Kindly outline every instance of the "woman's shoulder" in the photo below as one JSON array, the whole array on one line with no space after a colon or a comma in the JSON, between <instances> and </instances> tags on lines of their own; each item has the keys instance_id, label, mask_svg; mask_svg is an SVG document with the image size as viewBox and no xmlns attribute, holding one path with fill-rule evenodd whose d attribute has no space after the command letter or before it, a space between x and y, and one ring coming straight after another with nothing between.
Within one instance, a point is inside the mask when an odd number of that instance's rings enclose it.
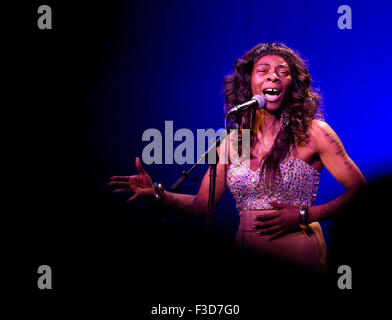
<instances>
[{"instance_id":1,"label":"woman's shoulder","mask_svg":"<svg viewBox=\"0 0 392 320\"><path fill-rule=\"evenodd\" d=\"M319 119L313 119L310 126L309 125L309 129L308 133L313 137L318 139L319 138L328 136L335 133L331 127L325 120Z\"/></svg>"},{"instance_id":2,"label":"woman's shoulder","mask_svg":"<svg viewBox=\"0 0 392 320\"><path fill-rule=\"evenodd\" d=\"M338 136L332 128L326 121L318 119L313 119L311 124L309 128L309 134L311 138L317 147L319 151L322 149L329 148L331 144L336 143L334 144L339 144L340 140Z\"/></svg>"}]
</instances>

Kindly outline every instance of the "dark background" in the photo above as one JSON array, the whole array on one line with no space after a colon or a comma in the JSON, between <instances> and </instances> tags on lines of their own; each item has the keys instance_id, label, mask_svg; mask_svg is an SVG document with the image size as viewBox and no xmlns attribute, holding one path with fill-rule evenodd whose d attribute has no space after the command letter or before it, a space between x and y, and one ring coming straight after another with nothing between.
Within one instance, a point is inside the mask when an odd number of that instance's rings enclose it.
<instances>
[{"instance_id":1,"label":"dark background","mask_svg":"<svg viewBox=\"0 0 392 320\"><path fill-rule=\"evenodd\" d=\"M355 3L297 1L281 2L252 1L248 2L128 1L104 2L48 1L53 13L53 30L39 30L36 26L38 1L23 5L20 37L13 38L16 62L11 83L15 83L11 113L15 122L5 137L10 141L12 167L9 171L16 193L11 199L11 215L16 221L11 240L18 245L13 254L23 265L21 290L28 284L34 306L39 312L51 305L50 315L77 310L92 314L124 312L145 319L152 305L162 304L181 305L202 303L213 304L240 304L242 319L253 319L255 315L294 313L307 307L322 313L334 312L339 307L347 311L370 307L365 301L383 303L381 290L389 282L388 247L388 198L390 165L389 122L391 112L388 105L390 65L388 55L390 29L387 2ZM161 223L158 212L149 209L140 201L126 205L126 196L113 196L106 184L112 175L134 174L133 162L145 146L140 137L147 128L164 129L164 120L174 120L174 130L223 127L223 77L232 71L234 61L258 42L281 41L297 50L309 61L311 74L322 91L328 121L341 138L349 154L371 183L335 224L328 222L323 224L330 257L330 272L327 281L321 281L287 266L278 265L235 250L232 244L238 218L230 195L217 208L217 239L207 242L203 234L204 224L169 213L168 223ZM188 165L145 165L152 178L170 186ZM316 205L339 196L345 190L324 170ZM353 268L353 291L341 291L336 288L336 267L346 263ZM50 265L53 271L53 290L40 291L36 286L38 265ZM353 30L337 29L337 7L342 4L350 4L353 11ZM204 167L183 187L182 192L193 194L197 189Z\"/></svg>"}]
</instances>

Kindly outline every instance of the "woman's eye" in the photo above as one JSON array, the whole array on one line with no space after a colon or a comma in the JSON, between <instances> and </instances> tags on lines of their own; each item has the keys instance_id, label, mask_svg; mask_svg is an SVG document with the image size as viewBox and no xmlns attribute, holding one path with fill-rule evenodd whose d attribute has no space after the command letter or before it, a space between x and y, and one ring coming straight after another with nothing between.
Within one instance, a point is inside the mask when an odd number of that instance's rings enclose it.
<instances>
[{"instance_id":1,"label":"woman's eye","mask_svg":"<svg viewBox=\"0 0 392 320\"><path fill-rule=\"evenodd\" d=\"M266 73L268 71L264 70L259 70L256 72L262 73Z\"/></svg>"}]
</instances>

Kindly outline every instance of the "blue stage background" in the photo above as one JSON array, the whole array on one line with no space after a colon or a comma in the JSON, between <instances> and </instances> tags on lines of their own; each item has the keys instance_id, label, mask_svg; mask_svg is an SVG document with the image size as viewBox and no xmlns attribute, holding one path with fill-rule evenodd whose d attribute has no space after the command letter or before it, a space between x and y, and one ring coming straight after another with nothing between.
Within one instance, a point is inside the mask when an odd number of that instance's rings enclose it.
<instances>
[{"instance_id":1,"label":"blue stage background","mask_svg":"<svg viewBox=\"0 0 392 320\"><path fill-rule=\"evenodd\" d=\"M370 182L391 173L392 154L390 146L390 135L392 114L389 101L391 67L390 54L392 47L389 35L392 28L390 14L391 4L386 1L208 1L144 1L119 1L111 6L106 17L111 23L105 35L106 45L98 57L94 74L85 92L82 113L82 137L81 146L85 171L89 179L93 179L98 193L116 209L126 215L130 225L135 214L140 219L145 219L141 200L129 205L125 203L126 196L113 196L107 185L110 176L135 174L134 158L141 155L146 142L142 142L142 133L149 128L156 128L164 132L164 120L174 121L174 131L189 127L196 135L196 129L223 128L223 77L232 72L234 61L255 45L262 42L282 42L299 52L308 62L314 86L321 91L326 120L339 135L349 155ZM154 180L160 180L167 188L178 178L182 170L188 170L191 165L144 165ZM332 200L345 191L324 168L321 178L316 205ZM338 28L338 7L345 4L352 8L352 30ZM228 236L233 237L236 228L237 218L233 199L228 195ZM203 230L202 223L171 215L169 222L184 228ZM194 177L200 178L188 182L181 191L188 193L196 193L202 175L207 168L203 166ZM222 231L225 227L225 205L223 200L217 208L217 228ZM328 244L331 222L323 222L324 231ZM107 217L114 219L113 212L107 212Z\"/></svg>"}]
</instances>

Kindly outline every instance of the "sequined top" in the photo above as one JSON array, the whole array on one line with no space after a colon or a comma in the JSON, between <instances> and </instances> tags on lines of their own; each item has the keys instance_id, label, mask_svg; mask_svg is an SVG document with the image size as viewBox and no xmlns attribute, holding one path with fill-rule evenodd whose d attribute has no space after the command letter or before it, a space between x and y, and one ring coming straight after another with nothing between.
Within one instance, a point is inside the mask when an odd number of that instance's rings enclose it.
<instances>
[{"instance_id":1,"label":"sequined top","mask_svg":"<svg viewBox=\"0 0 392 320\"><path fill-rule=\"evenodd\" d=\"M253 171L238 157L234 159L229 167L227 175L227 184L235 199L236 205L238 211L268 209L273 208L269 201L283 202L299 206L312 206L316 197L320 174L317 170L301 160L288 155L280 164L281 178L277 178L272 189L264 188L263 179L260 179L260 169Z\"/></svg>"}]
</instances>

